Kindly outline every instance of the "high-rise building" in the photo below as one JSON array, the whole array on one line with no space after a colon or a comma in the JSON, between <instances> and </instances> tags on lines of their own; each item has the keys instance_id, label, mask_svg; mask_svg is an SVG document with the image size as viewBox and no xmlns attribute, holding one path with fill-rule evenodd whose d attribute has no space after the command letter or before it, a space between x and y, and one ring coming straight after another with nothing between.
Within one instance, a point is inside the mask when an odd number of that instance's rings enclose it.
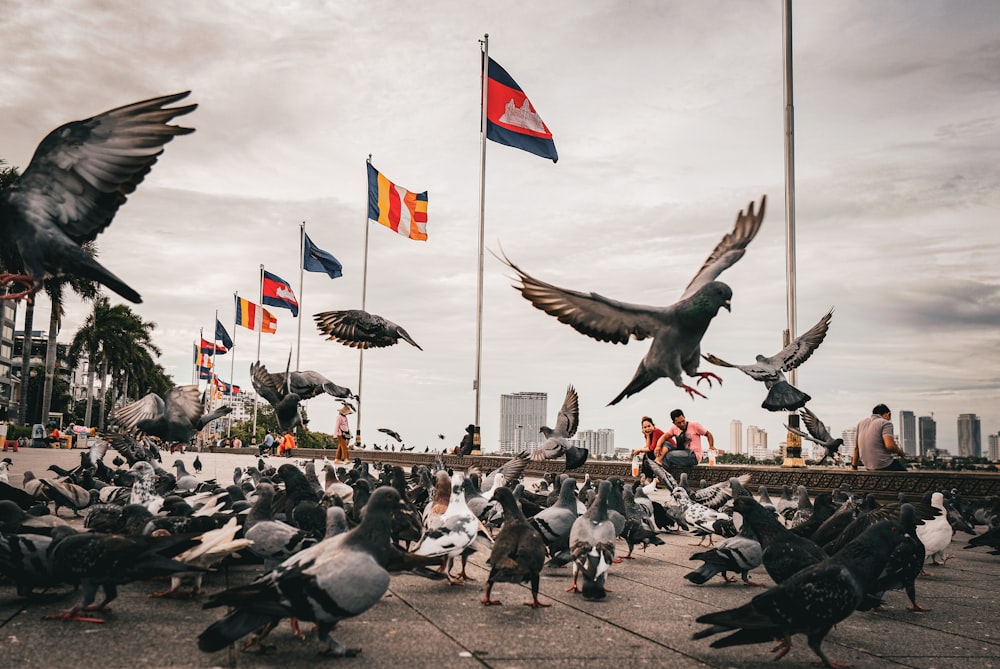
<instances>
[{"instance_id":1,"label":"high-rise building","mask_svg":"<svg viewBox=\"0 0 1000 669\"><path fill-rule=\"evenodd\" d=\"M853 455L857 440L857 427L851 427L842 431L841 436L843 443L839 450L840 454L847 460L848 464Z\"/></svg>"},{"instance_id":2,"label":"high-rise building","mask_svg":"<svg viewBox=\"0 0 1000 669\"><path fill-rule=\"evenodd\" d=\"M981 422L977 414L960 414L958 418L957 429L958 427L958 455L965 457L973 457L978 458L982 457Z\"/></svg>"},{"instance_id":3,"label":"high-rise building","mask_svg":"<svg viewBox=\"0 0 1000 669\"><path fill-rule=\"evenodd\" d=\"M743 434L742 436L743 426L742 421L737 419L732 419L730 425L730 445L729 449L731 453L740 454L743 452Z\"/></svg>"},{"instance_id":4,"label":"high-rise building","mask_svg":"<svg viewBox=\"0 0 1000 669\"><path fill-rule=\"evenodd\" d=\"M525 450L533 452L540 443L540 428L546 423L547 401L547 392L518 392L500 396L499 450L506 453L515 453Z\"/></svg>"},{"instance_id":5,"label":"high-rise building","mask_svg":"<svg viewBox=\"0 0 1000 669\"><path fill-rule=\"evenodd\" d=\"M747 429L747 434L746 443L748 456L753 457L759 460L767 459L771 457L768 451L767 444L767 431L754 425L750 425Z\"/></svg>"},{"instance_id":6,"label":"high-rise building","mask_svg":"<svg viewBox=\"0 0 1000 669\"><path fill-rule=\"evenodd\" d=\"M920 450L920 455L928 455L936 452L937 448L936 443L936 422L932 416L922 416L918 418L918 430Z\"/></svg>"},{"instance_id":7,"label":"high-rise building","mask_svg":"<svg viewBox=\"0 0 1000 669\"><path fill-rule=\"evenodd\" d=\"M988 457L990 461L995 462L1000 461L1000 433L988 436L988 440L989 450Z\"/></svg>"},{"instance_id":8,"label":"high-rise building","mask_svg":"<svg viewBox=\"0 0 1000 669\"><path fill-rule=\"evenodd\" d=\"M0 302L0 420L10 420L16 418L14 410L15 385L17 385L16 377L12 374L13 368L14 330L16 311L16 302L4 300Z\"/></svg>"},{"instance_id":9,"label":"high-rise building","mask_svg":"<svg viewBox=\"0 0 1000 669\"><path fill-rule=\"evenodd\" d=\"M899 428L898 433L900 440L900 444L907 456L916 456L918 452L916 428L916 417L913 411L905 410L901 410L898 415L899 417Z\"/></svg>"},{"instance_id":10,"label":"high-rise building","mask_svg":"<svg viewBox=\"0 0 1000 669\"><path fill-rule=\"evenodd\" d=\"M592 456L610 456L614 455L614 430L609 428L601 428L596 430L581 430L577 432L574 439L569 440L572 445L576 445L588 449Z\"/></svg>"}]
</instances>

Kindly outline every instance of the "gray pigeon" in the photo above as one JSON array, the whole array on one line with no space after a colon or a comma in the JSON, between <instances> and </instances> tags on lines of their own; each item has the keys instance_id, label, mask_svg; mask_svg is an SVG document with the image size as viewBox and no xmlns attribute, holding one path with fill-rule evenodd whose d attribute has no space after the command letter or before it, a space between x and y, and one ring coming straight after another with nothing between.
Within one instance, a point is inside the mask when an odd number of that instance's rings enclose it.
<instances>
[{"instance_id":1,"label":"gray pigeon","mask_svg":"<svg viewBox=\"0 0 1000 669\"><path fill-rule=\"evenodd\" d=\"M755 363L746 365L738 365L727 362L711 354L701 356L707 361L718 366L737 368L753 379L764 383L769 392L761 406L768 411L793 411L802 407L812 398L788 383L784 373L798 367L808 359L825 338L832 315L832 310L824 316L809 330L784 347L781 351L769 357L757 354Z\"/></svg>"},{"instance_id":2,"label":"gray pigeon","mask_svg":"<svg viewBox=\"0 0 1000 669\"><path fill-rule=\"evenodd\" d=\"M286 370L286 375L271 374L261 362L257 361L250 366L251 379L254 390L270 404L274 409L279 429L284 433L292 430L303 423L302 417L299 411L299 404L302 399L300 395L291 391L289 381L290 372Z\"/></svg>"},{"instance_id":3,"label":"gray pigeon","mask_svg":"<svg viewBox=\"0 0 1000 669\"><path fill-rule=\"evenodd\" d=\"M581 333L601 341L625 344L633 337L639 340L651 338L653 342L630 382L608 405L613 405L639 392L661 377L667 377L691 396L704 394L683 383L682 373L709 381L720 378L712 372L698 372L701 340L720 308L730 309L732 290L728 285L716 280L721 273L740 259L761 227L767 201L763 196L757 213L753 202L737 215L733 230L723 237L689 284L678 302L666 307L657 307L619 302L592 292L587 293L561 288L534 278L523 271L505 256L498 258L517 273L522 285L514 286L532 305L574 328Z\"/></svg>"},{"instance_id":4,"label":"gray pigeon","mask_svg":"<svg viewBox=\"0 0 1000 669\"><path fill-rule=\"evenodd\" d=\"M164 397L151 393L136 401L116 409L111 418L126 430L137 430L145 434L157 437L165 443L173 442L187 444L200 431L214 420L231 412L233 407L223 406L206 414L197 385L186 385L172 388Z\"/></svg>"},{"instance_id":5,"label":"gray pigeon","mask_svg":"<svg viewBox=\"0 0 1000 669\"><path fill-rule=\"evenodd\" d=\"M575 479L568 477L562 481L557 501L534 515L529 521L540 533L552 557L556 560L556 555L561 556L552 564L566 564L570 560L568 553L570 531L578 515L576 495L577 484Z\"/></svg>"},{"instance_id":6,"label":"gray pigeon","mask_svg":"<svg viewBox=\"0 0 1000 669\"><path fill-rule=\"evenodd\" d=\"M823 447L826 451L819 461L820 464L829 456L835 464L840 465L843 459L839 451L844 442L843 438L833 438L825 424L807 407L801 407L799 413L808 433L795 428L785 425L786 429Z\"/></svg>"},{"instance_id":7,"label":"gray pigeon","mask_svg":"<svg viewBox=\"0 0 1000 669\"><path fill-rule=\"evenodd\" d=\"M569 539L569 549L574 560L573 584L567 591L581 591L585 600L600 600L606 597L605 582L608 568L614 559L616 531L608 513L608 507L613 485L606 480L599 483L597 495L585 513L577 518L571 528ZM577 582L579 574L583 574L583 586L578 588Z\"/></svg>"},{"instance_id":8,"label":"gray pigeon","mask_svg":"<svg viewBox=\"0 0 1000 669\"><path fill-rule=\"evenodd\" d=\"M95 239L112 221L118 209L149 172L163 150L163 146L177 135L192 133L193 129L167 124L172 118L192 112L197 105L166 107L190 95L185 92L147 100L116 108L84 120L67 123L48 134L38 146L28 167L14 184L0 192L0 269L0 285L25 285L24 291L3 296L12 299L33 295L48 277L74 275L101 283L131 302L142 302L139 294L84 251L82 245Z\"/></svg>"},{"instance_id":9,"label":"gray pigeon","mask_svg":"<svg viewBox=\"0 0 1000 669\"><path fill-rule=\"evenodd\" d=\"M543 425L539 430L546 438L531 455L531 460L549 460L562 457L571 446L567 440L575 435L579 424L579 407L578 396L573 386L569 385L556 421L555 429Z\"/></svg>"},{"instance_id":10,"label":"gray pigeon","mask_svg":"<svg viewBox=\"0 0 1000 669\"><path fill-rule=\"evenodd\" d=\"M391 513L402 502L399 493L391 487L381 487L373 492L359 525L352 530L324 540L297 553L250 584L226 590L211 597L204 607L232 606L235 610L210 626L198 636L198 647L205 652L215 652L265 626L271 627L286 616L316 623L318 636L326 645L326 653L335 657L356 656L361 649L345 647L330 634L339 621L361 614L379 601L387 590L390 580L386 567L390 547Z\"/></svg>"},{"instance_id":11,"label":"gray pigeon","mask_svg":"<svg viewBox=\"0 0 1000 669\"><path fill-rule=\"evenodd\" d=\"M314 314L314 318L321 333L328 335L327 340L333 340L350 347L363 349L388 347L396 344L401 339L422 350L419 346L402 327L380 316L361 310L347 310L331 311Z\"/></svg>"}]
</instances>

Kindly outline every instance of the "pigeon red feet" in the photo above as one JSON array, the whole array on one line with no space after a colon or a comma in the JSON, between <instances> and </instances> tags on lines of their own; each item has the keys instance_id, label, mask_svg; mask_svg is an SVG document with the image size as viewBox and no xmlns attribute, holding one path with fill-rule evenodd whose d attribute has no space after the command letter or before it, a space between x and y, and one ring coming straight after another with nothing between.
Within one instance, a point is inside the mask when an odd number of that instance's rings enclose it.
<instances>
[{"instance_id":1,"label":"pigeon red feet","mask_svg":"<svg viewBox=\"0 0 1000 669\"><path fill-rule=\"evenodd\" d=\"M930 612L932 609L925 608L915 603L914 602L911 606L907 606L907 610L915 612Z\"/></svg>"},{"instance_id":2,"label":"pigeon red feet","mask_svg":"<svg viewBox=\"0 0 1000 669\"><path fill-rule=\"evenodd\" d=\"M533 608L542 608L551 607L551 604L544 604L539 601L536 596L532 602L524 602L523 605L532 607Z\"/></svg>"},{"instance_id":3,"label":"pigeon red feet","mask_svg":"<svg viewBox=\"0 0 1000 669\"><path fill-rule=\"evenodd\" d=\"M49 615L44 616L43 619L50 620L61 620L65 622L79 622L104 623L106 619L95 617L90 617L81 615L81 611L89 610L77 607L68 611L64 611Z\"/></svg>"},{"instance_id":4,"label":"pigeon red feet","mask_svg":"<svg viewBox=\"0 0 1000 669\"><path fill-rule=\"evenodd\" d=\"M7 293L0 296L0 300L19 300L26 297L29 304L32 300L33 296L41 288L41 283L31 276L6 273L0 274L0 286L11 285L20 285L25 289L14 293Z\"/></svg>"},{"instance_id":5,"label":"pigeon red feet","mask_svg":"<svg viewBox=\"0 0 1000 669\"><path fill-rule=\"evenodd\" d=\"M683 384L680 386L693 400L695 395L699 396L706 399L708 397L694 388L685 384Z\"/></svg>"},{"instance_id":6,"label":"pigeon red feet","mask_svg":"<svg viewBox=\"0 0 1000 669\"><path fill-rule=\"evenodd\" d=\"M699 372L694 376L698 376L698 380L696 381L696 385L699 384L703 379L707 382L710 388L712 387L712 380L714 379L718 382L721 387L722 383L722 379L717 375L711 372Z\"/></svg>"}]
</instances>

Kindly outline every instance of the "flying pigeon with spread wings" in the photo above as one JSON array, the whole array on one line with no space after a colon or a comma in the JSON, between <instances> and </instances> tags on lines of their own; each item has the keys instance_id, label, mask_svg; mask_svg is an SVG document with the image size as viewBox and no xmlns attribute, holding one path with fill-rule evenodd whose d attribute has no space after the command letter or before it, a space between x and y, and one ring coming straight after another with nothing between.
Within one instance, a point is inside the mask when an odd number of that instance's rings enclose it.
<instances>
[{"instance_id":1,"label":"flying pigeon with spread wings","mask_svg":"<svg viewBox=\"0 0 1000 669\"><path fill-rule=\"evenodd\" d=\"M388 347L396 344L401 339L422 350L419 346L402 327L380 316L361 310L351 310L319 312L313 316L320 332L326 335L328 340L336 341L350 347L363 349Z\"/></svg>"},{"instance_id":2,"label":"flying pigeon with spread wings","mask_svg":"<svg viewBox=\"0 0 1000 669\"><path fill-rule=\"evenodd\" d=\"M764 383L769 392L761 406L770 411L794 411L804 406L812 397L788 383L784 373L798 367L807 360L823 341L827 333L832 314L832 310L825 315L809 330L784 347L781 351L769 357L756 355L756 363L745 365L738 365L727 362L711 354L703 355L704 359L712 364L739 369L753 379Z\"/></svg>"},{"instance_id":3,"label":"flying pigeon with spread wings","mask_svg":"<svg viewBox=\"0 0 1000 669\"><path fill-rule=\"evenodd\" d=\"M189 96L189 91L138 102L110 110L84 120L67 123L49 133L38 146L27 168L16 182L0 192L0 285L24 286L24 290L3 295L0 299L18 299L36 294L46 277L77 276L99 282L135 304L142 301L139 293L99 263L81 247L110 225L118 209L149 172L173 136L191 133L194 129L168 124L175 117L190 113L197 105L167 106Z\"/></svg>"},{"instance_id":4,"label":"flying pigeon with spread wings","mask_svg":"<svg viewBox=\"0 0 1000 669\"><path fill-rule=\"evenodd\" d=\"M505 256L496 256L517 273L521 285L513 285L532 305L574 328L580 333L601 341L625 344L632 338L639 340L651 338L653 342L630 382L608 405L613 405L641 391L661 377L668 378L691 396L704 394L683 382L682 374L706 380L711 385L712 379L722 380L712 372L698 372L701 340L720 307L730 311L732 288L716 278L739 260L760 229L767 201L763 196L758 210L753 202L737 215L733 230L724 236L688 285L678 302L666 307L657 307L620 302L592 292L587 293L558 287L534 278L522 270Z\"/></svg>"},{"instance_id":5,"label":"flying pigeon with spread wings","mask_svg":"<svg viewBox=\"0 0 1000 669\"><path fill-rule=\"evenodd\" d=\"M194 435L215 419L228 414L232 411L232 407L224 406L206 413L197 385L186 385L172 388L162 398L155 393L151 393L136 401L116 409L111 419L127 430L137 429L143 433L157 437L166 442L188 443Z\"/></svg>"}]
</instances>

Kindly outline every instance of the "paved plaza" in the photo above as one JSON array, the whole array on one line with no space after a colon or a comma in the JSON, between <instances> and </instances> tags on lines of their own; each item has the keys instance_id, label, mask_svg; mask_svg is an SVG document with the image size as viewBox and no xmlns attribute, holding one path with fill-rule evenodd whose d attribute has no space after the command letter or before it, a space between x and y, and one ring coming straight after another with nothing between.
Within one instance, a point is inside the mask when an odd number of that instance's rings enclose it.
<instances>
[{"instance_id":1,"label":"paved plaza","mask_svg":"<svg viewBox=\"0 0 1000 669\"><path fill-rule=\"evenodd\" d=\"M594 603L565 590L572 580L570 568L544 570L539 599L552 607L537 610L520 604L531 599L527 587L498 583L493 594L505 604L488 608L480 604L487 554L475 554L468 573L480 580L461 587L408 574L394 576L383 600L361 616L340 623L333 636L346 645L364 649L356 659L328 659L317 655L320 645L313 634L305 642L293 638L286 621L269 636L277 648L263 655L229 650L207 655L196 648L195 637L222 614L221 609L203 610L198 600L149 598L163 583L147 582L124 585L105 624L49 622L41 617L73 606L77 593L50 601L17 600L12 586L0 584L0 668L63 667L76 669L234 667L313 667L317 664L355 668L486 667L505 669L540 667L774 667L769 643L718 650L690 637L703 626L693 622L700 614L741 605L761 590L738 584L725 584L719 576L701 587L689 583L682 576L701 563L689 561L696 538L683 533L661 535L665 542L610 568L607 600ZM917 600L932 612L909 613L903 592L888 593L886 613L855 613L829 633L823 647L833 661L863 667L965 668L988 669L1000 665L1000 598L997 593L1000 559L983 549L962 550L969 535L958 534L949 552L955 557L917 581ZM79 463L79 450L25 449L12 454L11 482L19 486L24 470L51 477L50 463L69 468ZM257 463L252 455L200 453L203 478L228 483L235 467ZM209 593L247 581L262 571L258 565L233 563L203 580ZM776 666L807 667L816 659L802 636L796 636L790 653ZM771 584L761 568L752 573L753 580ZM195 453L180 455L190 471ZM169 466L177 456L164 455L164 465Z\"/></svg>"}]
</instances>

